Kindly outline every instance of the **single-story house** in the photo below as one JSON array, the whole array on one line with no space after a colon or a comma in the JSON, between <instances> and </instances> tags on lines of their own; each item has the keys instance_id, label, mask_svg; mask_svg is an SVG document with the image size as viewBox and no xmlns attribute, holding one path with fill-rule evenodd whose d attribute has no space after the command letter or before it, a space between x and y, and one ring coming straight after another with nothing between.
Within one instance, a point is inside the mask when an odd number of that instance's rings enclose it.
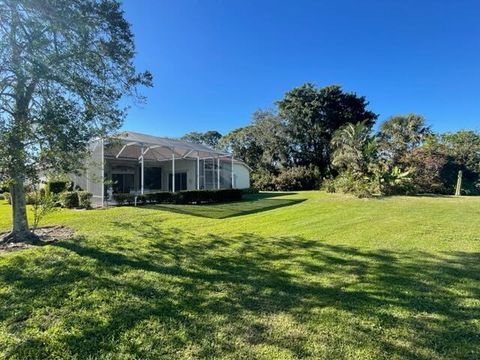
<instances>
[{"instance_id":1,"label":"single-story house","mask_svg":"<svg viewBox=\"0 0 480 360\"><path fill-rule=\"evenodd\" d=\"M213 149L207 146L175 139L154 136L127 131L118 134L108 140L100 139L93 141L90 145L90 157L86 160L85 169L81 174L70 175L75 186L92 193L94 206L103 206L105 201L111 199L113 193L127 193L144 194L149 192L168 191L173 192L187 190L242 188L250 188L250 169L246 164L233 158L231 154Z\"/></svg>"}]
</instances>

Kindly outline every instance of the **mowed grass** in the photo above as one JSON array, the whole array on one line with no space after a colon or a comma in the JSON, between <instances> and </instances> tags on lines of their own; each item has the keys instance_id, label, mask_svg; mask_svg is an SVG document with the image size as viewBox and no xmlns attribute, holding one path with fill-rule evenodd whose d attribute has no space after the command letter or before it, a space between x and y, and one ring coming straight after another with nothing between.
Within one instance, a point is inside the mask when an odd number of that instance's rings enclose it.
<instances>
[{"instance_id":1,"label":"mowed grass","mask_svg":"<svg viewBox=\"0 0 480 360\"><path fill-rule=\"evenodd\" d=\"M0 255L0 357L18 359L121 359L231 358L288 359L308 358L341 359L480 359L480 198L426 197L397 197L363 200L317 192L303 192L295 194L261 194L239 203L208 206L165 206L136 208L128 207L86 211L61 211L50 216L44 223L66 225L77 230L75 239L37 248ZM9 227L10 206L0 203L0 230Z\"/></svg>"}]
</instances>

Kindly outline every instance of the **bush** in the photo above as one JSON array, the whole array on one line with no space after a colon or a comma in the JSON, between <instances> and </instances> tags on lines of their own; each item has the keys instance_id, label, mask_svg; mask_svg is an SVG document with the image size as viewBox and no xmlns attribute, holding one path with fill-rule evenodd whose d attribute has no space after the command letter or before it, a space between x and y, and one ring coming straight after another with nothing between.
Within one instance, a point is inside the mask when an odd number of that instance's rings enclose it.
<instances>
[{"instance_id":1,"label":"bush","mask_svg":"<svg viewBox=\"0 0 480 360\"><path fill-rule=\"evenodd\" d=\"M174 201L174 197L172 193L168 192L156 192L154 193L149 193L145 195L146 197L147 202L152 203L173 203Z\"/></svg>"},{"instance_id":2,"label":"bush","mask_svg":"<svg viewBox=\"0 0 480 360\"><path fill-rule=\"evenodd\" d=\"M78 194L79 206L81 208L90 209L91 207L91 199L93 195L92 193L85 191L78 191L77 194Z\"/></svg>"},{"instance_id":3,"label":"bush","mask_svg":"<svg viewBox=\"0 0 480 360\"><path fill-rule=\"evenodd\" d=\"M252 188L241 189L241 191L243 195L258 194L259 192L260 191L256 188L254 188L250 187Z\"/></svg>"},{"instance_id":4,"label":"bush","mask_svg":"<svg viewBox=\"0 0 480 360\"><path fill-rule=\"evenodd\" d=\"M63 192L67 190L67 186L68 186L70 182L68 181L49 181L47 184L47 191L53 194L58 194Z\"/></svg>"},{"instance_id":5,"label":"bush","mask_svg":"<svg viewBox=\"0 0 480 360\"><path fill-rule=\"evenodd\" d=\"M328 193L334 193L336 192L335 185L335 180L333 179L324 179L322 183L322 189Z\"/></svg>"},{"instance_id":6,"label":"bush","mask_svg":"<svg viewBox=\"0 0 480 360\"><path fill-rule=\"evenodd\" d=\"M26 204L28 205L32 205L36 203L37 199L37 193L32 191L33 192L29 192L25 194Z\"/></svg>"},{"instance_id":7,"label":"bush","mask_svg":"<svg viewBox=\"0 0 480 360\"><path fill-rule=\"evenodd\" d=\"M298 166L286 169L279 174L274 180L275 189L281 191L309 190L318 189L320 184L320 173L318 169L313 166L305 167L307 166Z\"/></svg>"},{"instance_id":8,"label":"bush","mask_svg":"<svg viewBox=\"0 0 480 360\"><path fill-rule=\"evenodd\" d=\"M75 208L79 207L79 197L77 192L64 192L61 196L61 203L63 207L70 208Z\"/></svg>"},{"instance_id":9,"label":"bush","mask_svg":"<svg viewBox=\"0 0 480 360\"><path fill-rule=\"evenodd\" d=\"M2 194L4 198L7 202L9 204L11 204L11 199L10 194L9 192L5 192Z\"/></svg>"},{"instance_id":10,"label":"bush","mask_svg":"<svg viewBox=\"0 0 480 360\"><path fill-rule=\"evenodd\" d=\"M275 181L275 176L271 174L266 172L261 172L263 173L252 173L251 177L252 183L253 188L260 190L267 191L272 191L276 190Z\"/></svg>"},{"instance_id":11,"label":"bush","mask_svg":"<svg viewBox=\"0 0 480 360\"><path fill-rule=\"evenodd\" d=\"M380 192L378 182L367 177L359 177L361 178L354 177L350 172L346 172L341 174L333 180L333 184L329 185L331 190L333 188L335 192L341 193L352 194L360 198L367 198L379 193Z\"/></svg>"},{"instance_id":12,"label":"bush","mask_svg":"<svg viewBox=\"0 0 480 360\"><path fill-rule=\"evenodd\" d=\"M176 193L164 192L149 193L144 195L140 195L120 193L113 194L113 198L117 203L119 205L135 205L135 196L137 200L137 205L143 205L148 203L153 204L169 203L170 204L198 204L217 203L237 201L242 199L243 192L239 189L224 189L220 190L203 190L181 191Z\"/></svg>"}]
</instances>

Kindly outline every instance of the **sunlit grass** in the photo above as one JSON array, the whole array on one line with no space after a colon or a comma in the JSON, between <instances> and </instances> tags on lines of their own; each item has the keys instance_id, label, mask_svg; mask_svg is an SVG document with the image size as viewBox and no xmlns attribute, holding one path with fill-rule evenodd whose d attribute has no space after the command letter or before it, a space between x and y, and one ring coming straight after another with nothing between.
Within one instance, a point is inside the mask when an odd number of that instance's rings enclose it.
<instances>
[{"instance_id":1,"label":"sunlit grass","mask_svg":"<svg viewBox=\"0 0 480 360\"><path fill-rule=\"evenodd\" d=\"M127 207L88 211L60 211L46 219L44 224L64 224L78 231L75 239L48 246L0 255L0 357L25 359L56 358L152 359L193 358L336 358L362 358L477 359L480 355L480 198L426 197L398 197L364 200L318 192L253 197L244 202L206 206L156 206L139 208ZM7 230L10 223L10 207L0 202L0 229Z\"/></svg>"}]
</instances>

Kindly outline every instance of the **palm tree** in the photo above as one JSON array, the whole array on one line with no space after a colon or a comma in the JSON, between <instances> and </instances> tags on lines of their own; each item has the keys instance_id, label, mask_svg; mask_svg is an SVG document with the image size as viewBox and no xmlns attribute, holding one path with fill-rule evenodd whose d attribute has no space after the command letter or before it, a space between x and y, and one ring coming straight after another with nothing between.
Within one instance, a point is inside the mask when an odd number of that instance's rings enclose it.
<instances>
[{"instance_id":1,"label":"palm tree","mask_svg":"<svg viewBox=\"0 0 480 360\"><path fill-rule=\"evenodd\" d=\"M376 149L374 138L371 135L370 127L364 122L359 122L355 124L349 123L337 130L333 135L331 144L334 150L332 156L332 163L338 170L351 172L354 176L358 177L365 176L368 171L368 167L375 153Z\"/></svg>"}]
</instances>

